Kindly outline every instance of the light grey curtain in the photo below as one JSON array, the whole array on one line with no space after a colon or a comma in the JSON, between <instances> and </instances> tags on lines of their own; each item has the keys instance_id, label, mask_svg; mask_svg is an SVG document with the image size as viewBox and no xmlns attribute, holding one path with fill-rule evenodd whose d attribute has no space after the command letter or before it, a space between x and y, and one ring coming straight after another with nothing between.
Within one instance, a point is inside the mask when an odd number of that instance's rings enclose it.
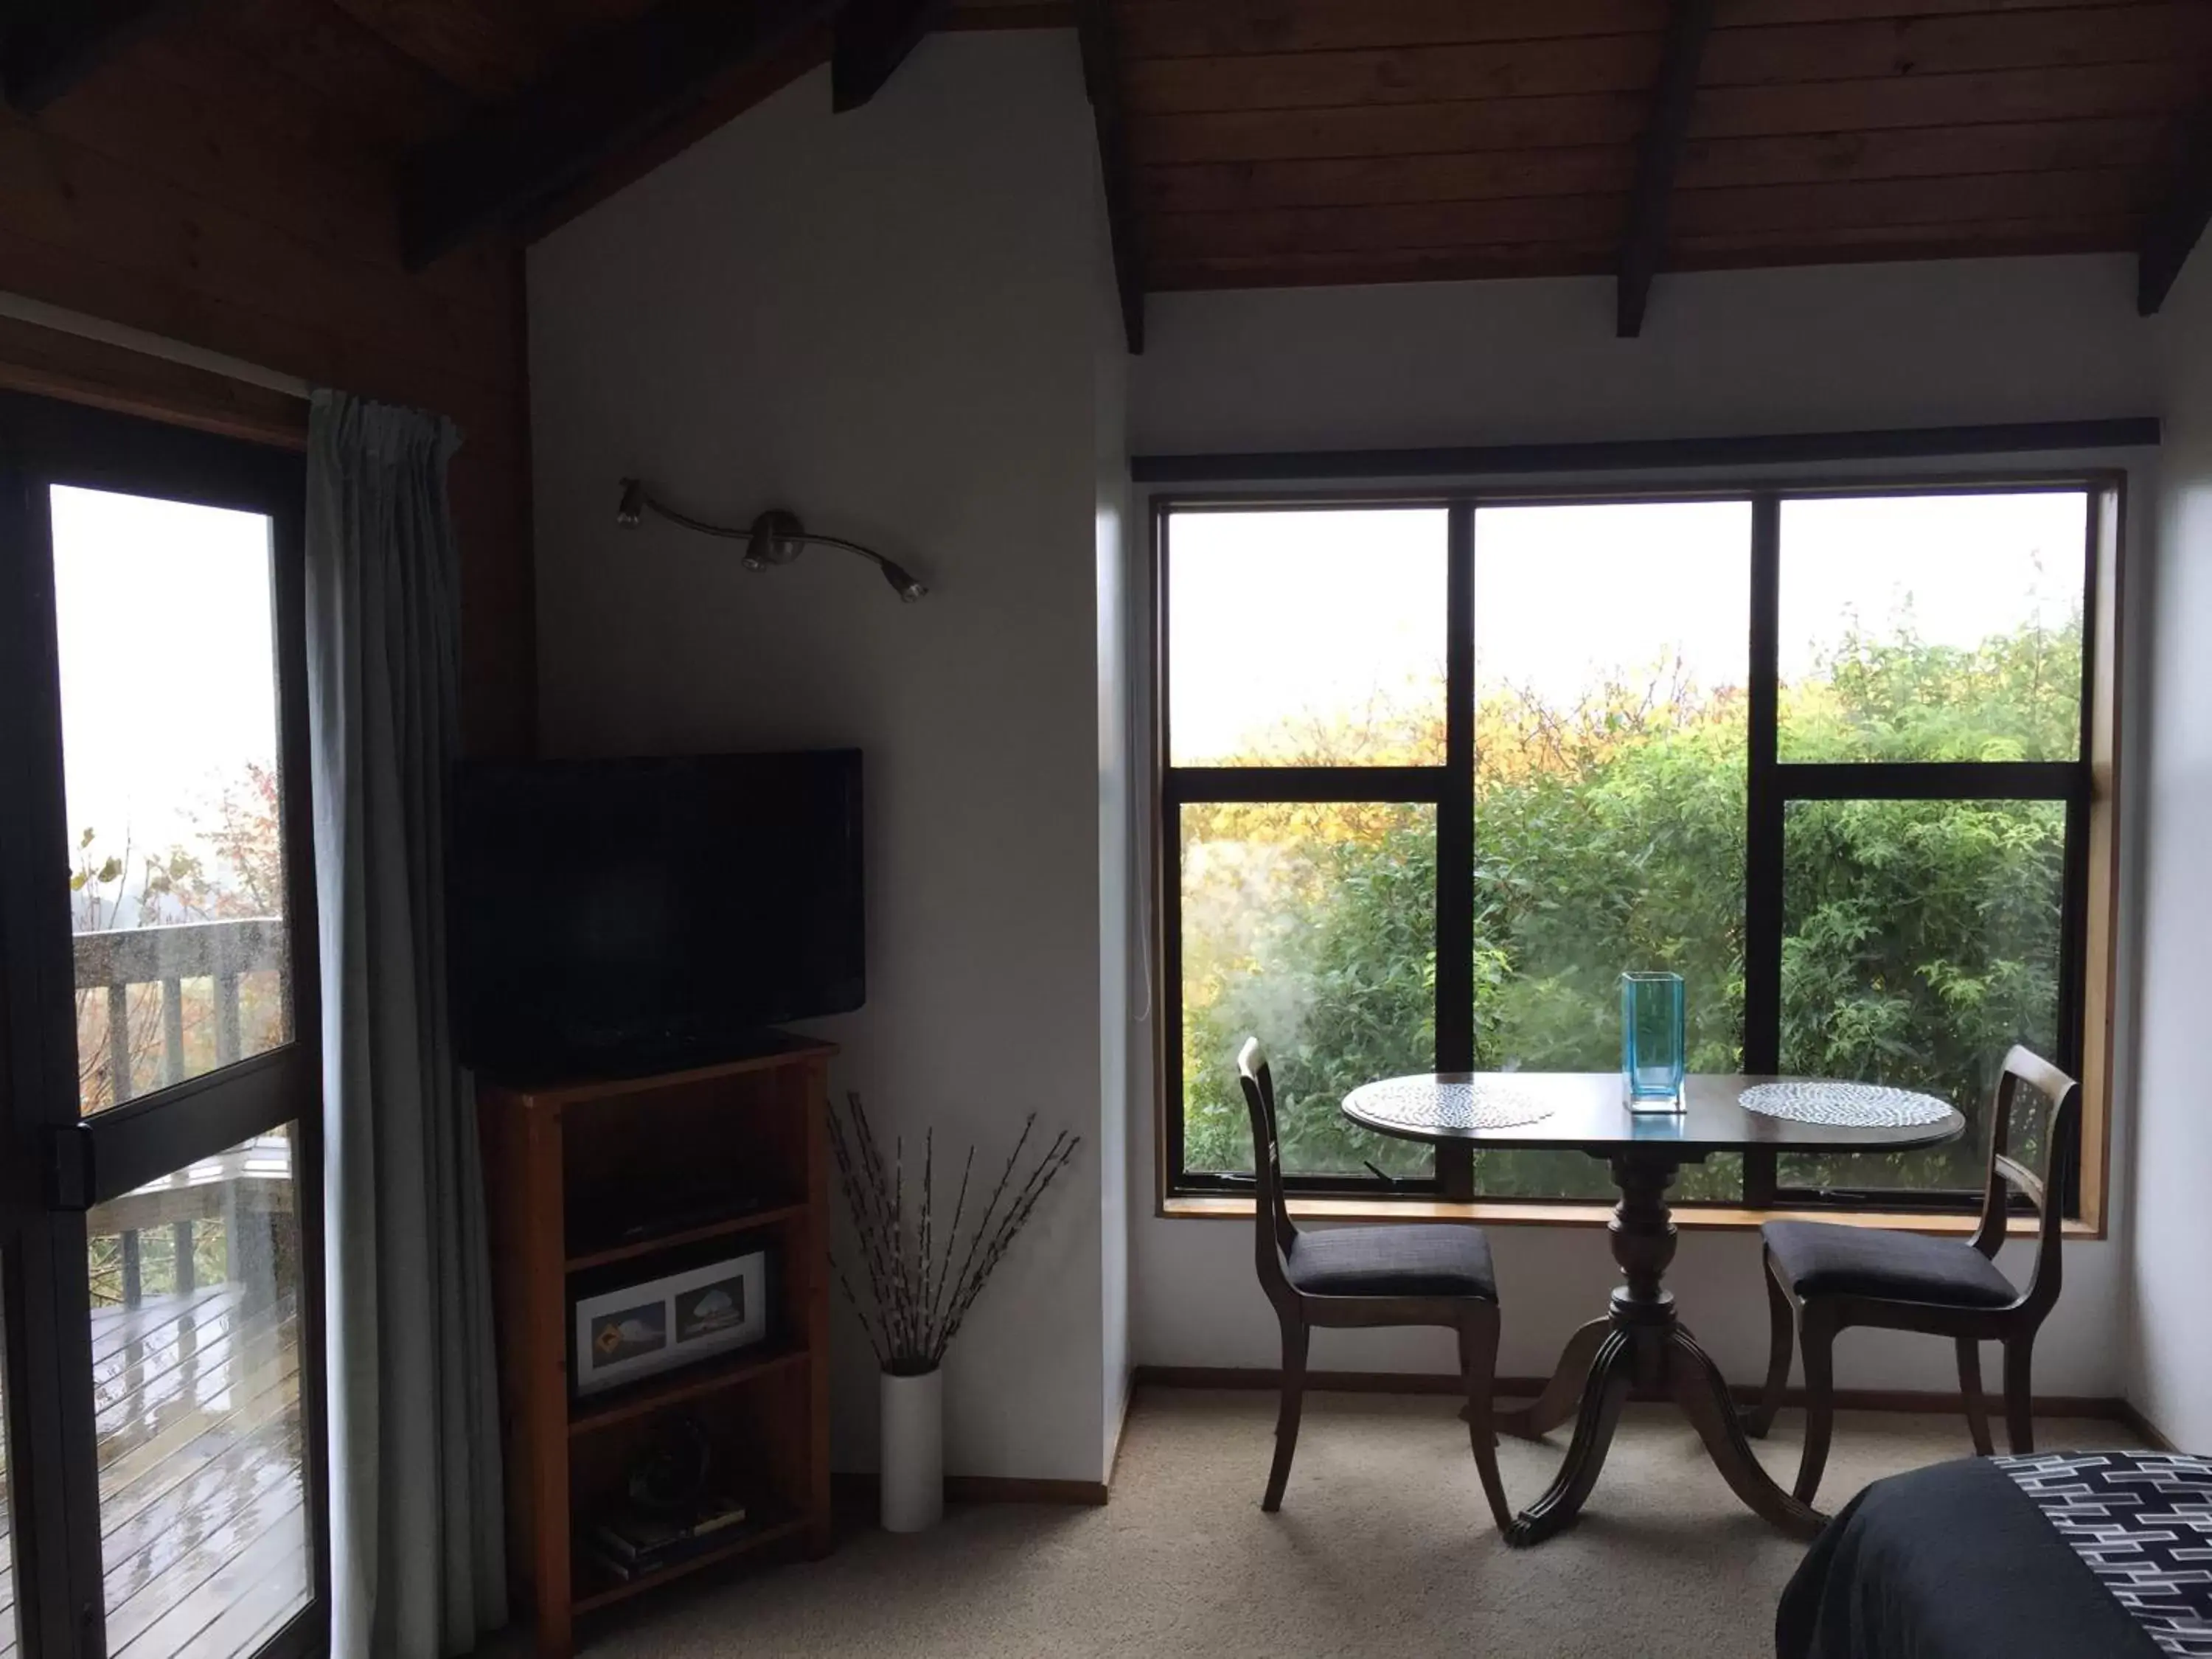
<instances>
[{"instance_id":1,"label":"light grey curtain","mask_svg":"<svg viewBox=\"0 0 2212 1659\"><path fill-rule=\"evenodd\" d=\"M480 1632L505 1622L502 1501L486 1234L473 1099L452 1051L447 1010L442 842L447 770L458 750L458 556L445 484L456 430L443 419L319 391L310 410L306 588L324 1046L334 1659L434 1659L472 1648Z\"/></svg>"}]
</instances>

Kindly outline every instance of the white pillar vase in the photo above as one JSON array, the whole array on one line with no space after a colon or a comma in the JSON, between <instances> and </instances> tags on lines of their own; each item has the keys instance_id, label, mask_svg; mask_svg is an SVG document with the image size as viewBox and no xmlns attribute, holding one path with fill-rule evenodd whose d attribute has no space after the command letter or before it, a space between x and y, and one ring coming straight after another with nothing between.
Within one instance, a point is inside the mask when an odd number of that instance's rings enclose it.
<instances>
[{"instance_id":1,"label":"white pillar vase","mask_svg":"<svg viewBox=\"0 0 2212 1659\"><path fill-rule=\"evenodd\" d=\"M890 1533L915 1533L934 1527L943 1514L943 1434L941 1367L919 1375L904 1376L884 1372L880 1376L879 1408L882 1526Z\"/></svg>"}]
</instances>

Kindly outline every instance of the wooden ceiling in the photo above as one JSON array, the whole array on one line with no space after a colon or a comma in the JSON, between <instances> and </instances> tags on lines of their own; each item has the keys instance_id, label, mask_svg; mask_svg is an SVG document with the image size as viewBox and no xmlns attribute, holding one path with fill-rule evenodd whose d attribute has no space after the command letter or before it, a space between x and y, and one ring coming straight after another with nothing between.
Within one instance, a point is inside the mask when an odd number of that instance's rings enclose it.
<instances>
[{"instance_id":1,"label":"wooden ceiling","mask_svg":"<svg viewBox=\"0 0 2212 1659\"><path fill-rule=\"evenodd\" d=\"M2154 310L2212 208L2212 0L12 0L29 15L0 39L0 78L18 110L33 112L151 31L167 56L216 87L226 54L272 64L311 94L313 143L349 145L398 179L402 237L417 267L497 227L530 234L608 192L826 58L840 107L865 101L930 27L1078 25L1097 123L1132 344L1139 342L1145 292L1194 288L1609 273L1620 277L1621 331L1638 329L1655 272L1717 267L2124 249L2142 253L2142 305Z\"/></svg>"},{"instance_id":2,"label":"wooden ceiling","mask_svg":"<svg viewBox=\"0 0 2212 1659\"><path fill-rule=\"evenodd\" d=\"M2203 0L1115 0L1110 18L1129 167L1131 224L1147 289L1625 272L1641 257L1658 270L2144 248L2161 210L2201 187L2189 158L2212 87L2212 6Z\"/></svg>"}]
</instances>

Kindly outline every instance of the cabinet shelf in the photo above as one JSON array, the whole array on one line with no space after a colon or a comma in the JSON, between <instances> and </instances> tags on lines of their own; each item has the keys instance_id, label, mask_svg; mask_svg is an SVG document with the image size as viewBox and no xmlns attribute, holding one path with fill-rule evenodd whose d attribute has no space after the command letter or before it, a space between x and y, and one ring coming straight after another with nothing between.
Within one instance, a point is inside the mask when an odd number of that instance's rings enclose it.
<instances>
[{"instance_id":1,"label":"cabinet shelf","mask_svg":"<svg viewBox=\"0 0 2212 1659\"><path fill-rule=\"evenodd\" d=\"M580 1562L574 1572L577 1593L572 1603L572 1610L579 1614L617 1602L701 1569L726 1561L793 1536L805 1529L805 1518L793 1516L744 1531L738 1535L629 1580L617 1579L594 1562Z\"/></svg>"},{"instance_id":2,"label":"cabinet shelf","mask_svg":"<svg viewBox=\"0 0 2212 1659\"><path fill-rule=\"evenodd\" d=\"M818 1557L832 1546L829 1464L828 1072L831 1045L786 1038L767 1054L682 1073L526 1085L479 1085L478 1114L490 1232L508 1506L509 1571L533 1603L536 1659L571 1659L575 1618L785 1540ZM747 1250L757 1241L773 1263L763 1285L769 1335L751 1346L580 1397L573 1394L574 1307L599 1281L647 1280L720 1249ZM626 1581L592 1553L588 1528L622 1498L672 1408L695 1419L722 1479L757 1502L756 1521L682 1559Z\"/></svg>"},{"instance_id":3,"label":"cabinet shelf","mask_svg":"<svg viewBox=\"0 0 2212 1659\"><path fill-rule=\"evenodd\" d=\"M724 1363L706 1362L672 1374L663 1381L634 1383L600 1400L586 1398L575 1403L568 1428L572 1437L647 1415L665 1407L722 1391L805 1361L810 1356L804 1345L784 1344L744 1351Z\"/></svg>"},{"instance_id":4,"label":"cabinet shelf","mask_svg":"<svg viewBox=\"0 0 2212 1659\"><path fill-rule=\"evenodd\" d=\"M751 1211L690 1227L570 1255L566 1261L566 1271L574 1273L649 1255L667 1249L778 1225L808 1216L811 1205L802 1202Z\"/></svg>"}]
</instances>

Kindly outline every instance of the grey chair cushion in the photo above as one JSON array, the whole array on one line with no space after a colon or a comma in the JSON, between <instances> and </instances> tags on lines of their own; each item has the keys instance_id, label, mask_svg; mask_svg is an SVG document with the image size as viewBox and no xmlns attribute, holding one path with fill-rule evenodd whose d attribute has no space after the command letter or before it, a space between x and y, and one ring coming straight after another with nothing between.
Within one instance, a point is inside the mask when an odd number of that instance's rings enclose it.
<instances>
[{"instance_id":1,"label":"grey chair cushion","mask_svg":"<svg viewBox=\"0 0 2212 1659\"><path fill-rule=\"evenodd\" d=\"M1762 1226L1766 1246L1798 1296L1848 1295L1969 1308L2008 1306L2016 1300L2019 1291L1993 1263L1960 1239L1828 1224L1778 1220Z\"/></svg>"},{"instance_id":2,"label":"grey chair cushion","mask_svg":"<svg viewBox=\"0 0 2212 1659\"><path fill-rule=\"evenodd\" d=\"M1331 1229L1299 1234L1287 1258L1288 1276L1297 1291L1312 1295L1392 1297L1405 1296L1466 1297L1497 1300L1496 1281L1487 1238L1479 1228L1444 1224L1392 1224Z\"/></svg>"}]
</instances>

